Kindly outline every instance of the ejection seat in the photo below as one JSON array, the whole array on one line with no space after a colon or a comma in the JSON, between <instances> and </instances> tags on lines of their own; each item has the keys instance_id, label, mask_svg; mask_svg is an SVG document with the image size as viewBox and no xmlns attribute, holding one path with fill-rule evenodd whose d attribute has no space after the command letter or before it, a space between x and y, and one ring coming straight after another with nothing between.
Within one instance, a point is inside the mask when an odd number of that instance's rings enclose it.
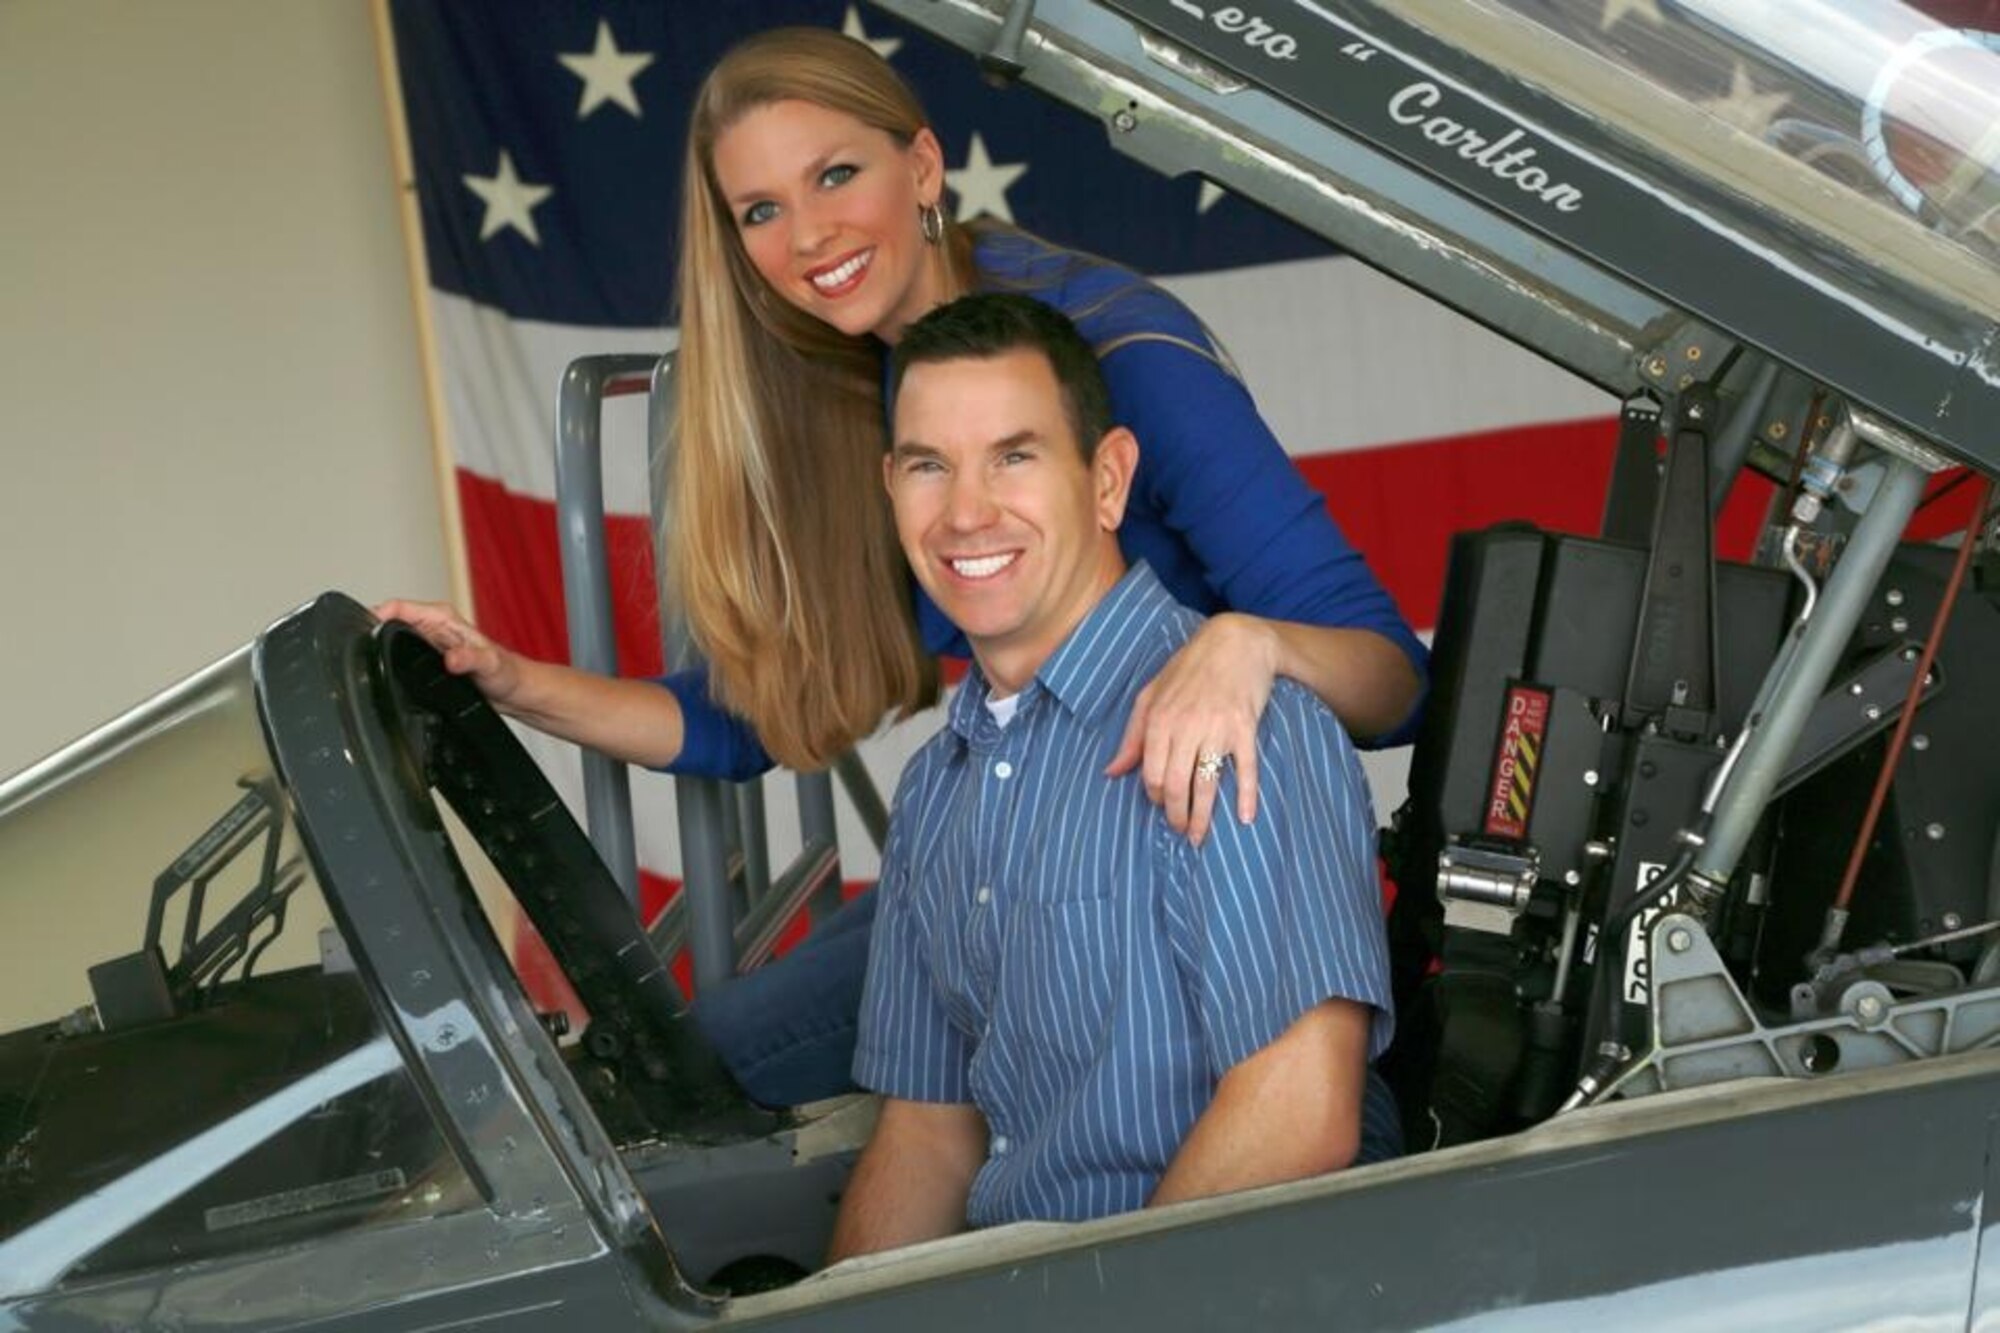
<instances>
[{"instance_id":1,"label":"ejection seat","mask_svg":"<svg viewBox=\"0 0 2000 1333\"><path fill-rule=\"evenodd\" d=\"M1743 393L1728 414L1702 385L1679 394L1663 437L1661 408L1644 394L1627 405L1601 536L1584 538L1512 523L1455 538L1434 641L1431 697L1414 751L1408 798L1384 844L1398 893L1390 918L1399 1036L1383 1067L1399 1097L1411 1149L1447 1146L1534 1124L1574 1099L1595 1060L1617 1061L1633 1033L1657 1032L1646 928L1666 912L1690 909L1686 890L1651 888L1691 856L1742 747L1748 717L1765 712L1814 574L1773 539L1790 496L1775 491L1763 540L1775 568L1717 560L1713 524L1746 453L1732 439L1773 420L1769 385ZM1824 1005L1807 968L1920 657L1921 638L1944 594L1952 551L1897 542L1908 508L1876 532L1883 574L1865 593L1832 675L1771 783L1735 873L1700 910L1721 958L1761 1012L1802 1021ZM1951 990L1973 971L2000 966L1979 941L1936 937L1995 914L1989 866L2000 821L2000 700L1970 687L2000 650L2000 614L1992 588L1966 588L1922 691L1914 753L1897 769L1878 836L1864 849L1870 893L1854 904L1850 936L1926 954L1871 963L1896 995ZM1825 420L1792 423L1806 443L1852 427Z\"/></svg>"}]
</instances>

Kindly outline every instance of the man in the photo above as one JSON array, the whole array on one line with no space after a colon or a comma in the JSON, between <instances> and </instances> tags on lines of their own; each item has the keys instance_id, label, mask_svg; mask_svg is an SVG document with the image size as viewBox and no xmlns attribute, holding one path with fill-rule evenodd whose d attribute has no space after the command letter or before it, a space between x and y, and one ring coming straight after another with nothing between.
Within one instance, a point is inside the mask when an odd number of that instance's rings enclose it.
<instances>
[{"instance_id":1,"label":"man","mask_svg":"<svg viewBox=\"0 0 2000 1333\"><path fill-rule=\"evenodd\" d=\"M1059 312L1023 296L975 295L914 323L893 351L894 432L884 471L902 545L920 583L969 638L976 666L952 702L948 725L912 759L899 786L883 871L854 1078L886 1099L842 1204L831 1260L1011 1220L1085 1218L1316 1174L1348 1165L1361 1142L1367 1063L1390 1035L1386 954L1374 869L1373 819L1359 765L1336 720L1307 690L1280 679L1259 729L1260 811L1252 824L1223 819L1198 847L1173 830L1136 775L1103 777L1137 692L1200 624L1142 564L1127 570L1115 538L1141 444L1112 421L1093 353ZM1370 1096L1370 1122L1393 1140L1394 1109ZM1218 760L1203 765L1208 780L1231 782Z\"/></svg>"}]
</instances>

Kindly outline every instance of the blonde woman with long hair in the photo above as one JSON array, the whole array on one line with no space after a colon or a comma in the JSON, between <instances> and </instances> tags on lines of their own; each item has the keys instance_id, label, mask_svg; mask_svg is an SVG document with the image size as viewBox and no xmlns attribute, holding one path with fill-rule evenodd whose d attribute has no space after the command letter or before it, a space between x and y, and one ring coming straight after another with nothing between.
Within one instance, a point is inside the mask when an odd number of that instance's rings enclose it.
<instances>
[{"instance_id":1,"label":"blonde woman with long hair","mask_svg":"<svg viewBox=\"0 0 2000 1333\"><path fill-rule=\"evenodd\" d=\"M905 717L936 700L939 655L965 656L963 637L914 586L899 554L883 485L885 352L913 320L965 291L1000 288L1029 294L1069 314L1100 356L1118 421L1136 433L1142 452L1119 542L1129 560L1145 560L1177 598L1212 618L1143 691L1116 754L1105 755L1106 781L1136 773L1174 826L1198 843L1208 831L1221 769L1234 762L1239 820L1256 817L1255 728L1277 675L1304 683L1359 739L1399 739L1422 693L1425 651L1271 433L1220 347L1179 300L1129 271L1001 226L960 227L943 210L943 151L913 93L870 47L829 30L791 27L752 36L721 59L697 93L683 177L677 464L665 544L667 577L708 664L658 681L606 678L528 659L490 641L446 606L392 601L378 612L411 622L506 715L627 761L684 773L747 779L773 764L819 768L892 717ZM699 999L695 1016L752 1096L777 1105L844 1091L874 896L867 894L787 959ZM958 577L1002 594L1024 552L981 530L982 515L968 514Z\"/></svg>"}]
</instances>

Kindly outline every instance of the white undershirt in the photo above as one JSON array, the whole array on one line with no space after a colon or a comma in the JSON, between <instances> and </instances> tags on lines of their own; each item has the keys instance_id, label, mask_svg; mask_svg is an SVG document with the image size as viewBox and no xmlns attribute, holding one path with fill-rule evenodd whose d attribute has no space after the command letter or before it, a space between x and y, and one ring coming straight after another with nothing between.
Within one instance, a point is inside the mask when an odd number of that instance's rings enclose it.
<instances>
[{"instance_id":1,"label":"white undershirt","mask_svg":"<svg viewBox=\"0 0 2000 1333\"><path fill-rule=\"evenodd\" d=\"M985 706L991 714L999 727L1004 728L1008 726L1015 716L1022 696L1018 692L1004 697L990 696L985 702Z\"/></svg>"}]
</instances>

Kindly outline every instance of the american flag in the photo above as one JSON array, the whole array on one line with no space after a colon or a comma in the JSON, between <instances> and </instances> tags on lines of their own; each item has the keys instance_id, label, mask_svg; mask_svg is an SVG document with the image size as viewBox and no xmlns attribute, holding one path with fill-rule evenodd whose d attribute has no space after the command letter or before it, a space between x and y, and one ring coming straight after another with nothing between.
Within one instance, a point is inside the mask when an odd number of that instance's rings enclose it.
<instances>
[{"instance_id":1,"label":"american flag","mask_svg":"<svg viewBox=\"0 0 2000 1333\"><path fill-rule=\"evenodd\" d=\"M1608 472L1617 405L1602 393L1333 251L1315 236L1198 178L1165 178L1114 153L1097 123L1025 89L997 90L980 81L972 59L875 11L836 0L738 0L725 4L511 0L392 0L390 9L430 286L427 295L474 612L487 632L527 653L560 661L567 651L555 534L552 428L557 378L573 357L671 347L679 172L689 103L702 74L742 34L783 23L833 26L873 45L910 80L932 115L948 161L948 204L962 220L986 213L1157 276L1207 320L1238 361L1268 420L1416 627L1434 618L1450 532L1519 517L1569 531L1595 531ZM658 672L640 405L614 401L607 413L607 486L623 671ZM664 778L634 784L646 894L657 902L676 876L677 855ZM886 792L907 753L938 724L934 713L868 742L863 755ZM1652 0L1592 0L1607 28L1661 21ZM843 808L846 874L873 877L874 850ZM1402 755L1376 756L1371 776L1384 811L1401 799ZM574 756L536 739L537 752L566 794L580 792ZM1723 519L1725 544L1747 550L1757 507L1744 503ZM773 788L774 831L785 836L787 793Z\"/></svg>"}]
</instances>

